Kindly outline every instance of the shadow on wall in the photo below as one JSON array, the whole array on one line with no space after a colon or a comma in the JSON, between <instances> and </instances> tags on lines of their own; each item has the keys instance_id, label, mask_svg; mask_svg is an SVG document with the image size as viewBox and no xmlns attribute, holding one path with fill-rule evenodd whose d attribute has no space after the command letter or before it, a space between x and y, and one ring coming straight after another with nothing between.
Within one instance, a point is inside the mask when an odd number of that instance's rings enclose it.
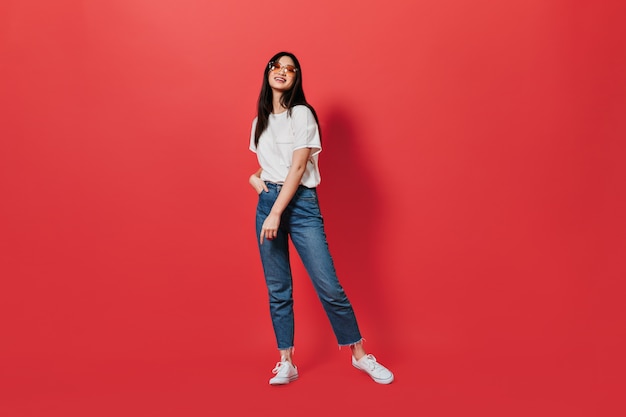
<instances>
[{"instance_id":1,"label":"shadow on wall","mask_svg":"<svg viewBox=\"0 0 626 417\"><path fill-rule=\"evenodd\" d=\"M386 278L379 248L385 211L377 181L362 152L359 130L348 110L340 106L331 106L321 114L322 143L323 151L320 155L320 168L322 179L319 189L321 210L324 216L330 251L333 257L339 279L352 303L364 338L379 341L392 339L388 333L390 326L386 324L391 318L388 313L385 286Z\"/></svg>"}]
</instances>

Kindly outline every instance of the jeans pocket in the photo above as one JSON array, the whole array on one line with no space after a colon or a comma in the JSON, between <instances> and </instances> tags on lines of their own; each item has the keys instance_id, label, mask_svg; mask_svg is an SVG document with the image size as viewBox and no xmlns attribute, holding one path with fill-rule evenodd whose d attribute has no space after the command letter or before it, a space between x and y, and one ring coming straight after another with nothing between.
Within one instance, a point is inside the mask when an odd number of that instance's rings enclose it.
<instances>
[{"instance_id":1,"label":"jeans pocket","mask_svg":"<svg viewBox=\"0 0 626 417\"><path fill-rule=\"evenodd\" d=\"M298 188L296 195L298 199L299 200L309 202L316 202L317 200L317 196L316 189L314 188L308 188L302 186Z\"/></svg>"}]
</instances>

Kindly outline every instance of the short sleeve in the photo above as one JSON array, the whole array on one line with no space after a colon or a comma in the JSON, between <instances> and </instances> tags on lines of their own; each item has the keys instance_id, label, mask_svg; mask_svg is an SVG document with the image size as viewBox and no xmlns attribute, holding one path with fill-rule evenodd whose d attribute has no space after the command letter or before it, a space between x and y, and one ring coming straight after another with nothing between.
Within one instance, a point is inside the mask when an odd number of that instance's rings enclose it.
<instances>
[{"instance_id":1,"label":"short sleeve","mask_svg":"<svg viewBox=\"0 0 626 417\"><path fill-rule=\"evenodd\" d=\"M294 137L294 145L293 150L305 148L311 148L313 151L312 156L321 152L321 142L318 125L312 112L307 106L301 105L293 107L291 118L292 126Z\"/></svg>"},{"instance_id":2,"label":"short sleeve","mask_svg":"<svg viewBox=\"0 0 626 417\"><path fill-rule=\"evenodd\" d=\"M250 143L249 148L252 152L256 153L257 152L257 148L255 144L255 133L257 121L257 117L255 117L252 123L251 131L250 136Z\"/></svg>"}]
</instances>

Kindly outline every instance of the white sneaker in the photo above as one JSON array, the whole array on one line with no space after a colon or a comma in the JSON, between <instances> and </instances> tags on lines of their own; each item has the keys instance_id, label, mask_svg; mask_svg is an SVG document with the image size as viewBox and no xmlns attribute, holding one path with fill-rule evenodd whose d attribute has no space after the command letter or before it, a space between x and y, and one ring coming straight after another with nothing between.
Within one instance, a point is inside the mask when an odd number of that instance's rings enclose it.
<instances>
[{"instance_id":1,"label":"white sneaker","mask_svg":"<svg viewBox=\"0 0 626 417\"><path fill-rule=\"evenodd\" d=\"M296 367L291 363L287 361L281 361L276 363L276 367L271 371L276 375L269 380L269 384L274 385L278 385L287 384L291 382L296 380L298 377L297 367Z\"/></svg>"},{"instance_id":2,"label":"white sneaker","mask_svg":"<svg viewBox=\"0 0 626 417\"><path fill-rule=\"evenodd\" d=\"M390 384L394 380L394 376L392 372L381 364L377 362L376 358L372 354L368 354L357 361L352 355L352 365L356 368L365 372L376 382L380 384Z\"/></svg>"}]
</instances>

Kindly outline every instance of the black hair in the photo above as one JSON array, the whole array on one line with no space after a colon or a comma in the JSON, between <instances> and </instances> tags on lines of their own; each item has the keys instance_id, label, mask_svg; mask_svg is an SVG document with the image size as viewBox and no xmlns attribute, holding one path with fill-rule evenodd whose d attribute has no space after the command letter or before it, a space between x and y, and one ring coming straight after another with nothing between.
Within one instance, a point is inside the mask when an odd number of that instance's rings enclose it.
<instances>
[{"instance_id":1,"label":"black hair","mask_svg":"<svg viewBox=\"0 0 626 417\"><path fill-rule=\"evenodd\" d=\"M292 109L295 105L304 105L311 110L318 125L320 131L318 118L314 109L306 100L302 84L302 70L299 61L293 53L287 52L279 52L272 57L265 65L261 90L258 98L257 115L257 120L255 132L255 145L258 145L259 138L266 129L268 125L269 114L273 111L273 95L272 90L269 84L268 75L270 71L269 63L277 61L282 57L288 57L292 59L297 70L294 75L295 79L292 88L284 92L281 98L281 103L287 110L290 117Z\"/></svg>"}]
</instances>

